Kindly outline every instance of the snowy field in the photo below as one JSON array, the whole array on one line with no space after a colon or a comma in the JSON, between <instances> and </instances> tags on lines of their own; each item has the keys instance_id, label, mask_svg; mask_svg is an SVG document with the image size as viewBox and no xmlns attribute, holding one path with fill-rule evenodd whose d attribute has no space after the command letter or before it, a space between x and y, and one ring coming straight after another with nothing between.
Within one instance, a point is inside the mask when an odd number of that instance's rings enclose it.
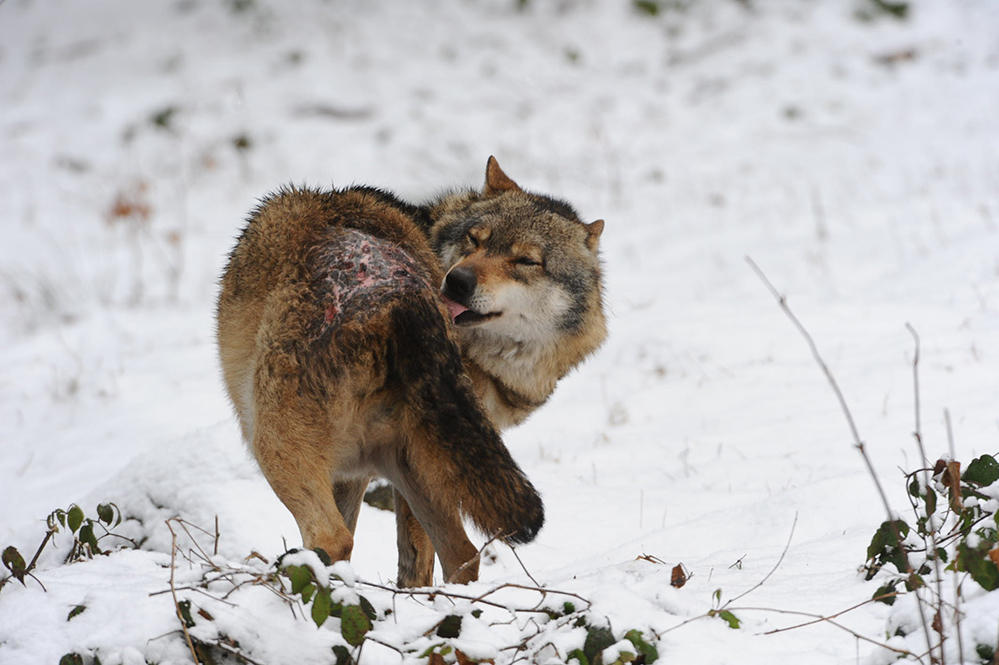
<instances>
[{"instance_id":1,"label":"snowy field","mask_svg":"<svg viewBox=\"0 0 999 665\"><path fill-rule=\"evenodd\" d=\"M911 324L921 338L922 431L930 461L949 453L944 410L950 410L956 459L999 453L999 4L985 0L920 0L901 21L853 1L662 1L655 16L623 0L425 0L387 4L353 0L174 0L167 2L8 0L0 5L0 545L31 556L45 535L47 514L76 502L92 517L98 502L114 502L129 520L119 528L143 548L61 566L72 539L60 532L24 586L13 581L0 590L0 664L55 663L68 652L105 665L191 662L169 590L174 516L219 534L217 560L238 567L254 551L270 561L300 541L296 526L247 456L225 399L215 356L212 313L222 263L255 200L284 183L380 185L417 200L454 184L480 184L489 154L522 186L568 198L586 220L606 219L602 242L611 337L598 354L564 381L549 404L504 439L547 502L547 524L536 541L513 552L498 545L478 584L449 592L478 595L507 582L573 593L587 599L591 621L608 618L616 640L630 628L652 637L662 662L696 665L890 663L896 655L879 645L912 619L913 603L866 604L831 623L767 633L865 602L878 586L859 572L884 509L833 394L799 334L744 259L752 256L807 327L840 384L893 507L907 507L903 474L921 466L914 439ZM374 635L390 645L417 638L448 613L466 613L464 652L509 663L518 654L502 650L503 633L543 629L519 613L507 627L440 598L396 596L361 582L391 587L396 570L393 516L364 506L351 567L380 616ZM329 663L340 633L294 614L272 595L247 588L232 608L202 593L184 594L218 626L251 663ZM979 663L972 645L998 643L999 594L978 592L964 599L964 663ZM520 657L561 663L583 640L578 630ZM360 663L399 663L400 652L367 642ZM177 585L197 581L201 568L175 556ZM742 626L703 615L751 589L730 607ZM890 644L921 654L926 642L918 630ZM691 577L681 589L670 586L671 569L681 562ZM521 589L507 602L531 605L538 595ZM947 661L960 662L956 640L948 640Z\"/></svg>"}]
</instances>

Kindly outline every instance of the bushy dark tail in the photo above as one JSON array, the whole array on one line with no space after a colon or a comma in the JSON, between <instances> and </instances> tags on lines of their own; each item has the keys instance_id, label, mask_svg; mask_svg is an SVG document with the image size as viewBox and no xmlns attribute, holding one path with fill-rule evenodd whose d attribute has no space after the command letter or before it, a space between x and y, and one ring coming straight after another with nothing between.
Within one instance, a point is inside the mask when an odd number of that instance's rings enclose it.
<instances>
[{"instance_id":1,"label":"bushy dark tail","mask_svg":"<svg viewBox=\"0 0 999 665\"><path fill-rule=\"evenodd\" d=\"M534 539L544 523L544 510L540 496L509 453L496 429L492 425L475 395L472 382L464 370L457 344L449 333L444 313L421 293L395 308L393 315L394 331L390 364L396 372L411 414L415 415L428 440L440 447L441 464L452 471L452 481L462 511L485 533L513 543L526 543Z\"/></svg>"}]
</instances>

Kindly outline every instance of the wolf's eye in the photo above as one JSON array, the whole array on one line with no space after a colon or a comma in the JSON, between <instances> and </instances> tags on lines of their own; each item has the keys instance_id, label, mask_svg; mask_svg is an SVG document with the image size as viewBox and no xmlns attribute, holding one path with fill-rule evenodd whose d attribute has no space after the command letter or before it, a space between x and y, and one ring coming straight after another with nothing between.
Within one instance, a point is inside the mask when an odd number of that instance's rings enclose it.
<instances>
[{"instance_id":1,"label":"wolf's eye","mask_svg":"<svg viewBox=\"0 0 999 665\"><path fill-rule=\"evenodd\" d=\"M529 266L540 266L543 264L541 262L526 256L522 256L514 259L514 263L518 265Z\"/></svg>"},{"instance_id":2,"label":"wolf's eye","mask_svg":"<svg viewBox=\"0 0 999 665\"><path fill-rule=\"evenodd\" d=\"M477 248L479 246L479 242L477 238L473 235L470 230L466 235L465 239L470 243L473 248Z\"/></svg>"}]
</instances>

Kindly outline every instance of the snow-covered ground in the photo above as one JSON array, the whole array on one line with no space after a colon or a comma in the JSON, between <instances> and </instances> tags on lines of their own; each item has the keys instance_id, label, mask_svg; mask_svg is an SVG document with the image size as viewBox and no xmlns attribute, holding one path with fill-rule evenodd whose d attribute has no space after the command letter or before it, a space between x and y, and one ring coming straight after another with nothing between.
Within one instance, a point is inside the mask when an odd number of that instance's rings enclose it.
<instances>
[{"instance_id":1,"label":"snow-covered ground","mask_svg":"<svg viewBox=\"0 0 999 665\"><path fill-rule=\"evenodd\" d=\"M858 572L884 510L835 399L801 338L743 258L752 256L811 332L840 384L894 507L906 506L901 470L915 470L912 325L920 334L923 432L932 460L948 451L943 409L950 408L957 459L999 451L999 5L985 0L913 1L907 20L857 18L862 2L667 2L655 17L622 0L423 0L394 4L346 0L178 0L171 2L7 0L0 7L0 541L32 555L53 509L114 501L144 549L59 567L66 534L42 557L35 582L7 584L0 593L0 664L52 663L72 651L110 663L178 663L190 658L167 593L170 558L173 515L213 531L218 516L221 557L238 563L255 550L270 560L299 541L298 531L243 449L221 387L214 351L212 312L221 262L256 199L284 183L380 185L417 200L452 184L479 184L490 153L522 186L566 197L589 219L604 218L603 254L612 334L603 350L563 383L550 404L504 438L546 500L548 521L538 540L516 552L538 584L584 596L618 634L629 627L656 634L663 663L890 663L892 654L828 623L766 635L803 618L771 611L737 610L741 629L712 617L676 627L766 579L735 606L829 615L869 599L876 586ZM224 619L258 663L330 662L330 631L291 616L278 600L246 596L243 614ZM388 585L395 575L392 515L364 507L352 565L360 580ZM999 603L995 593L967 599L966 641L996 645ZM857 635L884 642L902 610L869 604L837 619ZM500 546L477 591L509 581L533 585L510 551ZM396 635L429 627L418 599L398 600ZM400 662L398 652L366 647L361 662ZM669 586L671 568L681 562L693 576L681 590ZM918 635L892 644L919 649Z\"/></svg>"}]
</instances>

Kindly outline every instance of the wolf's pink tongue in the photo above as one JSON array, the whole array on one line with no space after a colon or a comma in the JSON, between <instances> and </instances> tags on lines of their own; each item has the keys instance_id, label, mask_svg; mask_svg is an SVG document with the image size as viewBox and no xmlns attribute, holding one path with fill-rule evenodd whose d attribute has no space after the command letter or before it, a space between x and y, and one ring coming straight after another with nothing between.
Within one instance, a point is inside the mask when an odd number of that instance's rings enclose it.
<instances>
[{"instance_id":1,"label":"wolf's pink tongue","mask_svg":"<svg viewBox=\"0 0 999 665\"><path fill-rule=\"evenodd\" d=\"M445 304L450 314L453 321L460 314L468 309L467 307L450 299L445 296L442 296Z\"/></svg>"}]
</instances>

